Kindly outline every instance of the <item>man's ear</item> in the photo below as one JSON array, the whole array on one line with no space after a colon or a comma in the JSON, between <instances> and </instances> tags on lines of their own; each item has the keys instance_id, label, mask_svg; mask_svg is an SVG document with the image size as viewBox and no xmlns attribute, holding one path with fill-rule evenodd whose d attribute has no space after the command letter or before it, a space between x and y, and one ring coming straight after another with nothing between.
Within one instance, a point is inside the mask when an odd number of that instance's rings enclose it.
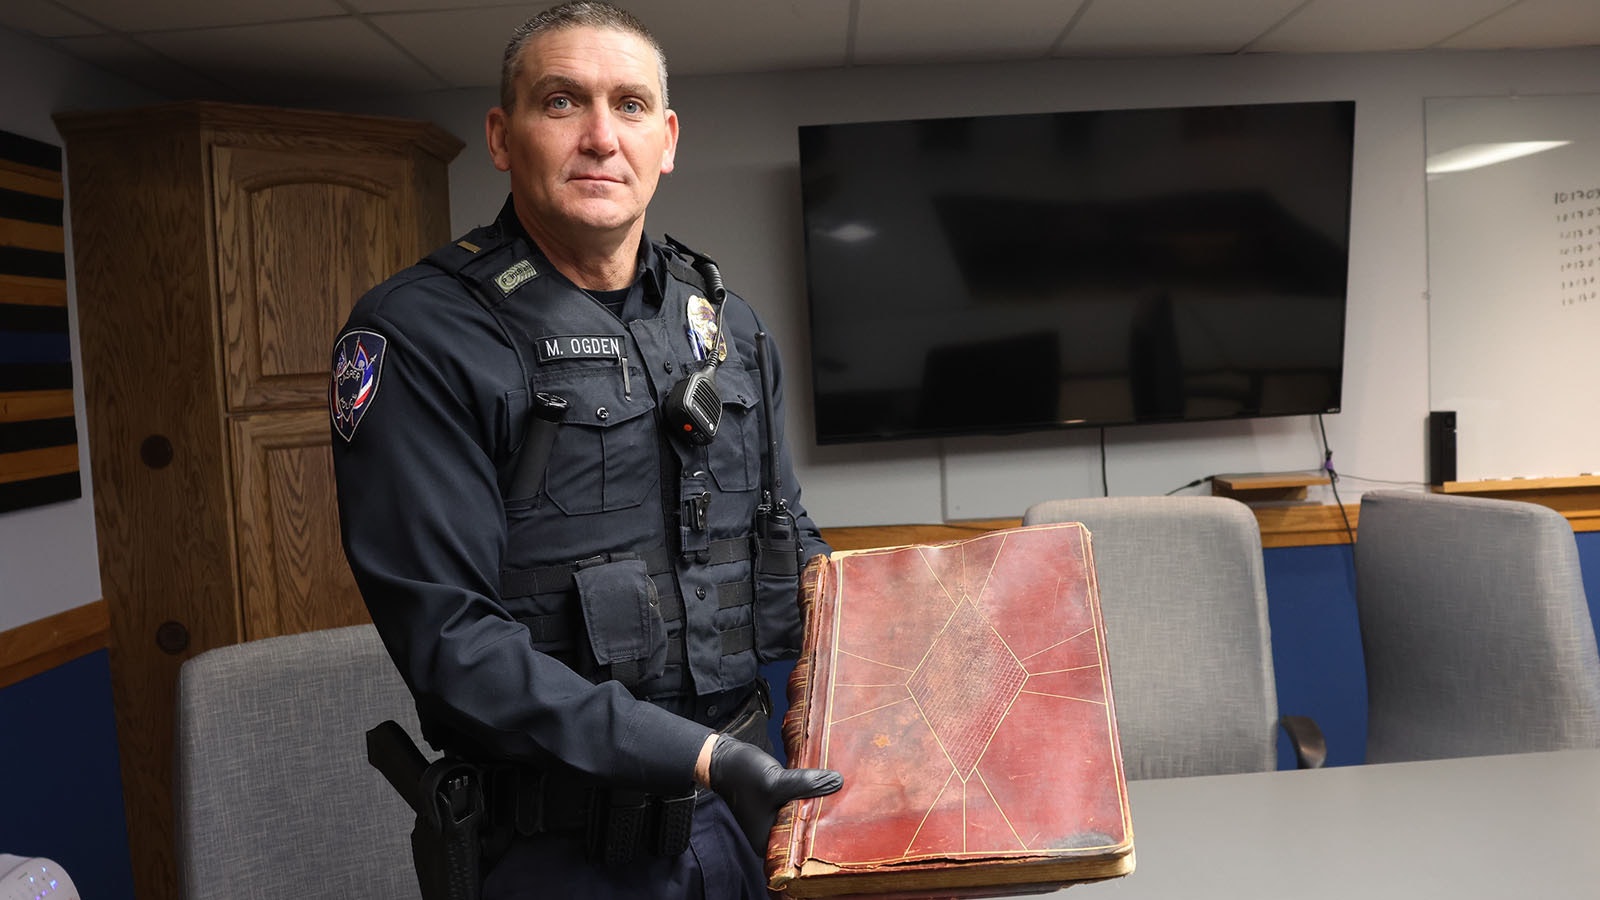
<instances>
[{"instance_id":1,"label":"man's ear","mask_svg":"<svg viewBox=\"0 0 1600 900\"><path fill-rule=\"evenodd\" d=\"M497 171L508 172L511 167L510 153L507 144L507 137L509 129L509 118L503 107L495 106L488 111L485 121L485 129L486 141L492 162Z\"/></svg>"},{"instance_id":2,"label":"man's ear","mask_svg":"<svg viewBox=\"0 0 1600 900\"><path fill-rule=\"evenodd\" d=\"M661 174L667 174L673 171L675 164L675 153L679 135L679 121L676 112L668 108L665 114L668 137L662 160Z\"/></svg>"}]
</instances>

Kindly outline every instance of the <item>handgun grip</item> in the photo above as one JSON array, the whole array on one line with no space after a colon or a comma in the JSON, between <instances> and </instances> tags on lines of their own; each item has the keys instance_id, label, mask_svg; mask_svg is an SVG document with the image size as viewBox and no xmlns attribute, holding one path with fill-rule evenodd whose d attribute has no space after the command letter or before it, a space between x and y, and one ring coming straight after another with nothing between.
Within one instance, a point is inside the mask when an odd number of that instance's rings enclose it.
<instances>
[{"instance_id":1,"label":"handgun grip","mask_svg":"<svg viewBox=\"0 0 1600 900\"><path fill-rule=\"evenodd\" d=\"M395 720L386 720L366 733L367 757L370 764L379 771L417 814L423 815L429 806L421 795L421 779L429 763L406 731Z\"/></svg>"}]
</instances>

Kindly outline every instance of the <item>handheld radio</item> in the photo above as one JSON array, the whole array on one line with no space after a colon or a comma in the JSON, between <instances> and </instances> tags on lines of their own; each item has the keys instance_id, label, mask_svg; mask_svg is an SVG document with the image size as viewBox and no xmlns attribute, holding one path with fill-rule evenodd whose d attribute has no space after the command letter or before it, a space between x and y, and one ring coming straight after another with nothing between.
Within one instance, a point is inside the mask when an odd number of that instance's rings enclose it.
<instances>
[{"instance_id":1,"label":"handheld radio","mask_svg":"<svg viewBox=\"0 0 1600 900\"><path fill-rule=\"evenodd\" d=\"M763 498L757 509L754 527L759 554L757 571L771 575L794 575L798 570L799 536L794 516L783 497L778 465L779 446L773 421L774 405L768 368L767 347L768 336L764 331L755 334L756 357L762 394L762 416L767 449L763 474Z\"/></svg>"}]
</instances>

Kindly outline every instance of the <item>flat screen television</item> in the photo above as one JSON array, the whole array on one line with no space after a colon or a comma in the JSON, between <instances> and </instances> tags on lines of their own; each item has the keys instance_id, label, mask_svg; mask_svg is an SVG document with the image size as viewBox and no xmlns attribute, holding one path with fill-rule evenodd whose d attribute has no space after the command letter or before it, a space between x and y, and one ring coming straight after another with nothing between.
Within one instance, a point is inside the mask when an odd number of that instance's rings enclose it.
<instances>
[{"instance_id":1,"label":"flat screen television","mask_svg":"<svg viewBox=\"0 0 1600 900\"><path fill-rule=\"evenodd\" d=\"M1341 393L1354 118L1352 101L1092 111L800 126L799 143L816 433L819 443L1337 412Z\"/></svg>"}]
</instances>

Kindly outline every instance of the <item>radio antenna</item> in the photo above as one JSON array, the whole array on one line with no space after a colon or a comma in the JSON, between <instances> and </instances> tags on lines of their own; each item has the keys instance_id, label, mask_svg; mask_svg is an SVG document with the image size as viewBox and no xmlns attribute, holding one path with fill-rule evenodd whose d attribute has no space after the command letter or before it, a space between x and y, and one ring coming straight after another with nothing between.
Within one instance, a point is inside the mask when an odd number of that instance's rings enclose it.
<instances>
[{"instance_id":1,"label":"radio antenna","mask_svg":"<svg viewBox=\"0 0 1600 900\"><path fill-rule=\"evenodd\" d=\"M769 372L767 345L768 336L763 330L754 335L759 378L762 396L762 415L764 436L767 446L764 490L770 495L765 499L779 509L785 508L786 502L782 496L777 464L778 442L773 420L775 410Z\"/></svg>"}]
</instances>

